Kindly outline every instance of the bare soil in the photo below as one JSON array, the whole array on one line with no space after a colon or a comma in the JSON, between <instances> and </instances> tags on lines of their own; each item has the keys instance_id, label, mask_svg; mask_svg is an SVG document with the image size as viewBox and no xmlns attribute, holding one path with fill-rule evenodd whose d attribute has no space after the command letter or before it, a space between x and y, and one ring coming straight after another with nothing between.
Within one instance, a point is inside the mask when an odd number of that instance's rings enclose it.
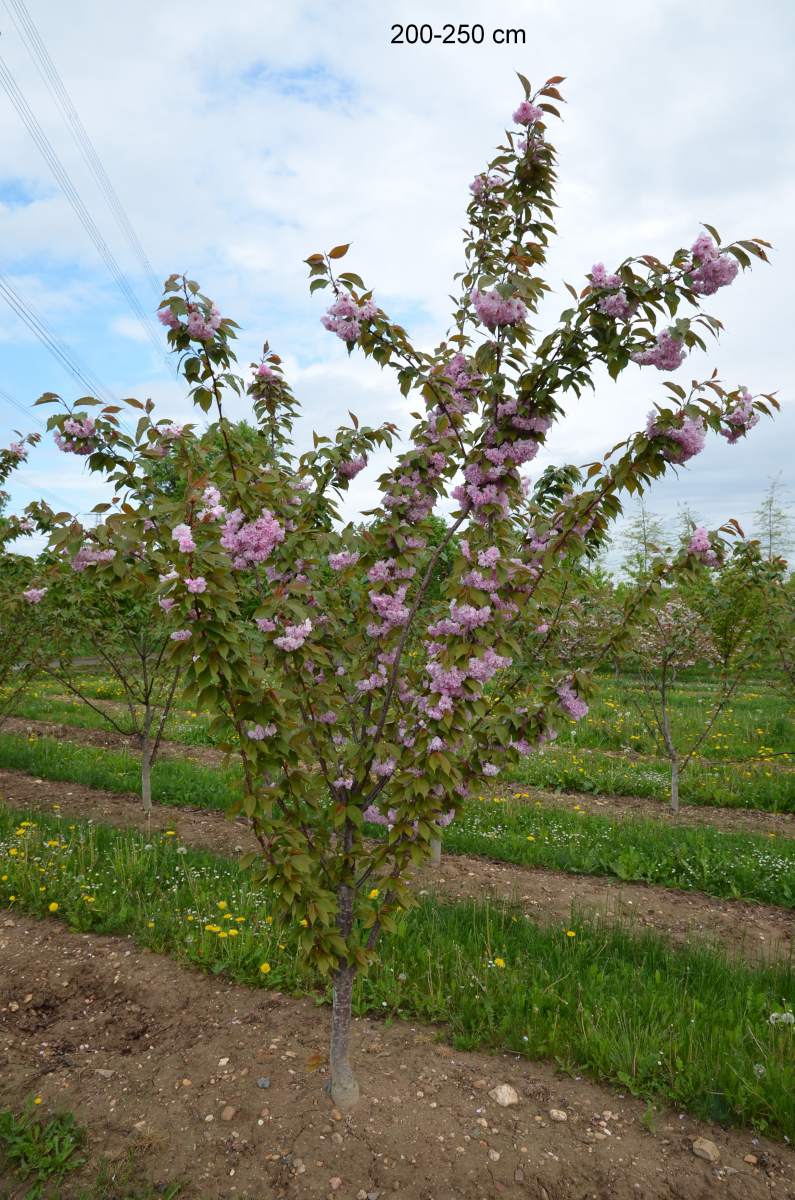
<instances>
[{"instance_id":1,"label":"bare soil","mask_svg":"<svg viewBox=\"0 0 795 1200\"><path fill-rule=\"evenodd\" d=\"M645 1105L631 1097L514 1056L458 1052L439 1042L439 1030L361 1019L355 1022L354 1053L364 1098L347 1119L331 1107L323 1092L327 1016L310 1001L235 985L139 949L128 939L71 933L59 922L16 915L0 920L0 1104L17 1107L31 1094L42 1097L41 1113L68 1108L88 1130L91 1168L66 1181L59 1200L74 1200L103 1157L112 1165L135 1153L141 1175L157 1186L183 1180L182 1200L387 1200L706 1200L716 1195L731 1200L795 1199L795 1152L744 1131L728 1131L667 1110L644 1122ZM519 1104L499 1108L488 1092L504 1082L516 1089ZM712 1141L720 1157L714 1164L692 1152L697 1137Z\"/></svg>"},{"instance_id":2,"label":"bare soil","mask_svg":"<svg viewBox=\"0 0 795 1200\"><path fill-rule=\"evenodd\" d=\"M795 839L795 814L765 812L761 810L691 805L683 805L676 815L662 802L640 797L607 796L549 791L513 783L494 793L514 803L542 802L545 807L569 809L578 804L583 810L615 820L630 818L659 820L667 824L692 826L707 825L728 832L771 833ZM61 723L9 717L3 727L3 732L11 734L46 737L134 753L138 752L133 738L108 730L86 729ZM182 742L162 741L161 752L164 756L187 759L208 766L220 766L230 757L216 748L191 746Z\"/></svg>"},{"instance_id":3,"label":"bare soil","mask_svg":"<svg viewBox=\"0 0 795 1200\"><path fill-rule=\"evenodd\" d=\"M795 912L787 909L732 900L721 900L696 892L690 892L494 862L478 857L444 855L439 868L425 867L414 874L416 889L457 900L487 896L519 905L533 920L547 925L570 921L572 908L660 932L674 942L713 942L752 960L790 956L795 938ZM174 830L183 844L230 856L258 848L247 821L198 808L154 806L149 825L139 797L118 795L69 783L42 780L20 772L0 771L0 801L14 808L51 812L56 804L62 816L87 818L124 828Z\"/></svg>"}]
</instances>

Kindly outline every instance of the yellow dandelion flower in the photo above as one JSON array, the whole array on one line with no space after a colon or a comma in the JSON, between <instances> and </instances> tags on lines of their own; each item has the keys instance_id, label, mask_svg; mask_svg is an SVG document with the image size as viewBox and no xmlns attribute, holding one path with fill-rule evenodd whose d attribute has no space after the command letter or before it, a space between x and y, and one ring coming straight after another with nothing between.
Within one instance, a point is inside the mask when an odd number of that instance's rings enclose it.
<instances>
[{"instance_id":1,"label":"yellow dandelion flower","mask_svg":"<svg viewBox=\"0 0 795 1200\"><path fill-rule=\"evenodd\" d=\"M379 893L379 888L372 888L368 895L368 899L372 900L378 897Z\"/></svg>"},{"instance_id":2,"label":"yellow dandelion flower","mask_svg":"<svg viewBox=\"0 0 795 1200\"><path fill-rule=\"evenodd\" d=\"M493 961L495 966L500 969L505 969L506 963L504 959L500 957L496 957Z\"/></svg>"},{"instance_id":3,"label":"yellow dandelion flower","mask_svg":"<svg viewBox=\"0 0 795 1200\"><path fill-rule=\"evenodd\" d=\"M222 910L226 909L228 906L227 902L222 900L222 901L217 902L217 907Z\"/></svg>"},{"instance_id":4,"label":"yellow dandelion flower","mask_svg":"<svg viewBox=\"0 0 795 1200\"><path fill-rule=\"evenodd\" d=\"M9 852L10 856L17 856L18 852L17 848L13 847L8 850L10 851Z\"/></svg>"},{"instance_id":5,"label":"yellow dandelion flower","mask_svg":"<svg viewBox=\"0 0 795 1200\"><path fill-rule=\"evenodd\" d=\"M214 924L207 924L204 929L209 932L216 933L220 932L220 927Z\"/></svg>"},{"instance_id":6,"label":"yellow dandelion flower","mask_svg":"<svg viewBox=\"0 0 795 1200\"><path fill-rule=\"evenodd\" d=\"M271 925L273 921L273 920L272 916L267 916L265 919L265 923L269 925Z\"/></svg>"},{"instance_id":7,"label":"yellow dandelion flower","mask_svg":"<svg viewBox=\"0 0 795 1200\"><path fill-rule=\"evenodd\" d=\"M239 930L233 928L229 930L226 936L231 937L235 937L239 935Z\"/></svg>"},{"instance_id":8,"label":"yellow dandelion flower","mask_svg":"<svg viewBox=\"0 0 795 1200\"><path fill-rule=\"evenodd\" d=\"M219 930L217 935L219 939L224 939L228 937L228 933L224 930Z\"/></svg>"},{"instance_id":9,"label":"yellow dandelion flower","mask_svg":"<svg viewBox=\"0 0 795 1200\"><path fill-rule=\"evenodd\" d=\"M299 925L304 928L308 927L308 921L305 917L299 921Z\"/></svg>"},{"instance_id":10,"label":"yellow dandelion flower","mask_svg":"<svg viewBox=\"0 0 795 1200\"><path fill-rule=\"evenodd\" d=\"M235 916L234 920L239 923L244 921L247 919L243 916Z\"/></svg>"},{"instance_id":11,"label":"yellow dandelion flower","mask_svg":"<svg viewBox=\"0 0 795 1200\"><path fill-rule=\"evenodd\" d=\"M260 966L260 972L263 974L268 974L271 969L269 962L263 962Z\"/></svg>"},{"instance_id":12,"label":"yellow dandelion flower","mask_svg":"<svg viewBox=\"0 0 795 1200\"><path fill-rule=\"evenodd\" d=\"M58 911L59 907L59 903L54 901L49 904L48 908L50 912L54 912Z\"/></svg>"},{"instance_id":13,"label":"yellow dandelion flower","mask_svg":"<svg viewBox=\"0 0 795 1200\"><path fill-rule=\"evenodd\" d=\"M534 835L527 835L527 840L532 842L536 840Z\"/></svg>"},{"instance_id":14,"label":"yellow dandelion flower","mask_svg":"<svg viewBox=\"0 0 795 1200\"><path fill-rule=\"evenodd\" d=\"M565 935L569 938L575 938L576 936L576 932L572 930L567 930Z\"/></svg>"},{"instance_id":15,"label":"yellow dandelion flower","mask_svg":"<svg viewBox=\"0 0 795 1200\"><path fill-rule=\"evenodd\" d=\"M34 1098L34 1105L38 1105L42 1104L42 1099L39 1095Z\"/></svg>"},{"instance_id":16,"label":"yellow dandelion flower","mask_svg":"<svg viewBox=\"0 0 795 1200\"><path fill-rule=\"evenodd\" d=\"M147 926L148 928L152 928L155 926L155 922L151 920L147 922Z\"/></svg>"},{"instance_id":17,"label":"yellow dandelion flower","mask_svg":"<svg viewBox=\"0 0 795 1200\"><path fill-rule=\"evenodd\" d=\"M172 830L166 830L164 836L168 837L172 837L176 836L176 831Z\"/></svg>"}]
</instances>

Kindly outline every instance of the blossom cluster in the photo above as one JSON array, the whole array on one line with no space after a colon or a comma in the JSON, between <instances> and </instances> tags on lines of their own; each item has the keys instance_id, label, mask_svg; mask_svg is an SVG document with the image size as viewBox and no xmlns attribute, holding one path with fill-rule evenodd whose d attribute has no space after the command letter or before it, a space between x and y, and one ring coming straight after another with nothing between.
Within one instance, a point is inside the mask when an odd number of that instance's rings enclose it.
<instances>
[{"instance_id":1,"label":"blossom cluster","mask_svg":"<svg viewBox=\"0 0 795 1200\"><path fill-rule=\"evenodd\" d=\"M730 410L725 419L729 427L720 430L721 435L726 438L729 444L734 444L759 422L759 415L753 408L753 399L749 391L743 387L738 403Z\"/></svg>"},{"instance_id":2,"label":"blossom cluster","mask_svg":"<svg viewBox=\"0 0 795 1200\"><path fill-rule=\"evenodd\" d=\"M488 194L503 183L504 181L500 175L493 173L482 173L477 175L469 186L469 189L475 197L479 198Z\"/></svg>"},{"instance_id":3,"label":"blossom cluster","mask_svg":"<svg viewBox=\"0 0 795 1200\"><path fill-rule=\"evenodd\" d=\"M185 524L179 524L173 529L172 534L173 539L177 541L180 553L193 553L196 549L196 545L193 539L191 528Z\"/></svg>"},{"instance_id":4,"label":"blossom cluster","mask_svg":"<svg viewBox=\"0 0 795 1200\"><path fill-rule=\"evenodd\" d=\"M234 568L241 569L258 564L269 558L277 544L284 540L285 530L269 510L263 509L260 516L254 521L246 522L243 513L239 508L228 515L222 529L220 541L223 548L231 554Z\"/></svg>"},{"instance_id":5,"label":"blossom cluster","mask_svg":"<svg viewBox=\"0 0 795 1200\"><path fill-rule=\"evenodd\" d=\"M360 304L351 296L346 294L338 297L321 319L324 328L334 333L349 345L355 343L360 335L362 322L374 319L378 312L378 306L370 299Z\"/></svg>"},{"instance_id":6,"label":"blossom cluster","mask_svg":"<svg viewBox=\"0 0 795 1200\"><path fill-rule=\"evenodd\" d=\"M348 481L356 477L366 466L368 459L364 454L355 458L343 461L338 465L337 472L340 477Z\"/></svg>"},{"instance_id":7,"label":"blossom cluster","mask_svg":"<svg viewBox=\"0 0 795 1200\"><path fill-rule=\"evenodd\" d=\"M183 323L175 312L167 304L158 309L157 316L161 323L168 328L174 330L186 330L189 336L197 340L210 341L220 326L223 319L220 312L215 305L211 305L206 311L196 304L189 304L187 320Z\"/></svg>"},{"instance_id":8,"label":"blossom cluster","mask_svg":"<svg viewBox=\"0 0 795 1200\"><path fill-rule=\"evenodd\" d=\"M662 450L663 457L666 461L679 465L683 464L703 450L706 438L706 428L702 420L686 416L682 418L680 425L661 427L657 421L657 415L653 410L648 417L646 433L649 438L662 438L675 443L675 446L667 446Z\"/></svg>"},{"instance_id":9,"label":"blossom cluster","mask_svg":"<svg viewBox=\"0 0 795 1200\"><path fill-rule=\"evenodd\" d=\"M692 278L692 290L698 294L712 295L721 287L731 284L737 275L739 267L735 258L727 254L721 254L718 246L710 235L702 233L690 248L697 266L691 266L689 272Z\"/></svg>"},{"instance_id":10,"label":"blossom cluster","mask_svg":"<svg viewBox=\"0 0 795 1200\"><path fill-rule=\"evenodd\" d=\"M496 289L485 292L473 288L470 296L477 314L482 323L492 331L501 326L517 325L522 323L527 315L527 308L523 301L515 296L506 300Z\"/></svg>"},{"instance_id":11,"label":"blossom cluster","mask_svg":"<svg viewBox=\"0 0 795 1200\"><path fill-rule=\"evenodd\" d=\"M696 527L691 537L687 548L688 554L698 558L707 565L714 565L719 561L718 556L711 546L708 533L705 527Z\"/></svg>"},{"instance_id":12,"label":"blossom cluster","mask_svg":"<svg viewBox=\"0 0 795 1200\"><path fill-rule=\"evenodd\" d=\"M310 619L306 619L303 623L285 626L284 635L274 639L274 644L286 652L290 652L301 648L312 630L313 624Z\"/></svg>"},{"instance_id":13,"label":"blossom cluster","mask_svg":"<svg viewBox=\"0 0 795 1200\"><path fill-rule=\"evenodd\" d=\"M117 556L115 548L98 549L86 543L71 560L71 566L74 571L80 573L88 566L111 561Z\"/></svg>"},{"instance_id":14,"label":"blossom cluster","mask_svg":"<svg viewBox=\"0 0 795 1200\"><path fill-rule=\"evenodd\" d=\"M622 286L621 278L616 274L608 274L603 263L597 263L591 269L590 278L593 286L600 289L606 289L609 294L601 298L598 303L598 310L606 315L620 319L625 319L631 312L632 306Z\"/></svg>"},{"instance_id":15,"label":"blossom cluster","mask_svg":"<svg viewBox=\"0 0 795 1200\"><path fill-rule=\"evenodd\" d=\"M69 417L64 420L61 432L57 432L54 439L57 446L64 452L84 456L91 454L96 448L96 429L95 422L90 418L80 419Z\"/></svg>"},{"instance_id":16,"label":"blossom cluster","mask_svg":"<svg viewBox=\"0 0 795 1200\"><path fill-rule=\"evenodd\" d=\"M23 591L22 594L27 603L33 605L37 605L42 599L47 592L49 588L37 588L33 587Z\"/></svg>"},{"instance_id":17,"label":"blossom cluster","mask_svg":"<svg viewBox=\"0 0 795 1200\"><path fill-rule=\"evenodd\" d=\"M525 99L513 113L513 119L515 123L528 126L542 120L544 115L543 109Z\"/></svg>"},{"instance_id":18,"label":"blossom cluster","mask_svg":"<svg viewBox=\"0 0 795 1200\"><path fill-rule=\"evenodd\" d=\"M331 569L338 572L355 565L358 561L360 556L358 551L339 551L341 552L328 554L328 561Z\"/></svg>"},{"instance_id":19,"label":"blossom cluster","mask_svg":"<svg viewBox=\"0 0 795 1200\"><path fill-rule=\"evenodd\" d=\"M674 370L678 368L687 356L682 339L673 334L671 330L665 330L658 335L654 345L646 350L637 352L631 356L632 361L640 365L654 365L660 370Z\"/></svg>"},{"instance_id":20,"label":"blossom cluster","mask_svg":"<svg viewBox=\"0 0 795 1200\"><path fill-rule=\"evenodd\" d=\"M588 714L589 708L588 704L579 697L572 686L571 681L566 681L556 689L561 708L574 720L579 720Z\"/></svg>"}]
</instances>

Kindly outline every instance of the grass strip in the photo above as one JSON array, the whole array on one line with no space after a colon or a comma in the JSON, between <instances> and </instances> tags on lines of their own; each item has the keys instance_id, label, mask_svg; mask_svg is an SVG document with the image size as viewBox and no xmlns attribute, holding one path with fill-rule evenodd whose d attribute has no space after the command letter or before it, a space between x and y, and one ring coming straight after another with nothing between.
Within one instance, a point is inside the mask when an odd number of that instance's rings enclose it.
<instances>
[{"instance_id":1,"label":"grass strip","mask_svg":"<svg viewBox=\"0 0 795 1200\"><path fill-rule=\"evenodd\" d=\"M468 802L458 820L444 832L444 848L447 853L475 855L519 865L618 878L627 882L642 882L682 890L698 890L717 897L753 900L795 909L795 841L770 836L725 833L711 828L669 827L653 820L613 819L574 811L568 812L534 805L486 800ZM27 739L2 734L0 738L0 767L22 770L48 779L65 780L121 794L138 791L138 761L130 754L44 738ZM207 809L227 809L237 793L240 777L237 767L215 768L177 759L163 759L155 765L152 780L153 799L158 804L198 806ZM375 838L384 834L375 825L369 830Z\"/></svg>"},{"instance_id":2,"label":"grass strip","mask_svg":"<svg viewBox=\"0 0 795 1200\"><path fill-rule=\"evenodd\" d=\"M446 904L427 898L402 918L396 935L382 945L382 960L356 985L357 1012L443 1023L458 1049L481 1047L552 1060L567 1072L588 1072L644 1098L678 1103L704 1119L750 1125L776 1136L795 1137L795 1026L790 1015L795 1005L795 971L787 964L753 967L708 949L673 948L660 938L573 916L568 928L540 928L510 908L473 903ZM300 926L277 927L269 917L267 891L255 888L231 860L179 846L169 834L150 837L95 824L36 815L20 820L19 814L0 807L0 894L2 905L40 915L52 914L79 931L133 935L139 944L248 985L314 994L319 1001L328 999L327 986L305 968Z\"/></svg>"},{"instance_id":3,"label":"grass strip","mask_svg":"<svg viewBox=\"0 0 795 1200\"><path fill-rule=\"evenodd\" d=\"M0 738L0 768L24 771L46 779L71 782L120 794L141 793L140 757L128 752L84 745L67 740L2 734ZM235 766L210 768L181 758L162 757L156 762L152 770L152 797L154 803L176 806L190 806L225 811L239 793L240 770Z\"/></svg>"},{"instance_id":4,"label":"grass strip","mask_svg":"<svg viewBox=\"0 0 795 1200\"><path fill-rule=\"evenodd\" d=\"M670 768L665 760L652 758L637 760L594 750L580 751L561 746L530 757L510 777L517 782L543 789L590 794L643 797L667 803L670 796ZM738 808L772 812L795 813L795 771L778 769L773 763L763 762L734 765L693 760L680 779L680 799L683 804Z\"/></svg>"},{"instance_id":5,"label":"grass strip","mask_svg":"<svg viewBox=\"0 0 795 1200\"><path fill-rule=\"evenodd\" d=\"M604 709L608 716L592 716L576 729L570 745L564 740L544 753L528 758L513 777L516 781L544 789L621 796L638 796L667 802L670 790L670 767L663 758L629 759L604 752L608 747L621 752L628 745L653 755L654 747L641 739L641 735L628 736L624 717L615 715L619 707ZM745 808L775 812L795 812L795 773L792 769L792 759L784 756L739 763L722 763L717 755L730 753L730 743L717 734L705 751L710 757L694 759L680 780L680 797L683 804ZM14 714L23 719L54 721L78 728L95 729L110 728L100 715L79 702L43 694L24 697L15 705ZM211 733L207 716L177 707L165 725L166 739L198 747L216 747L219 739ZM791 745L792 739L773 738L773 729L766 729L768 743ZM126 729L130 722L122 709L115 710L114 717ZM754 753L749 744L731 752ZM783 716L777 722L788 729L792 726ZM772 754L773 744L765 747Z\"/></svg>"}]
</instances>

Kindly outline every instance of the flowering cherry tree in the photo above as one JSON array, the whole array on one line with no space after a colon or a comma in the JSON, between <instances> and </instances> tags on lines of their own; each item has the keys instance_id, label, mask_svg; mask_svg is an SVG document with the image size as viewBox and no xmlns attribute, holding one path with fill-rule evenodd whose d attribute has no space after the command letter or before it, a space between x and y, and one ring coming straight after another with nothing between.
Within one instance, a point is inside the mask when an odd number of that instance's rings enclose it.
<instances>
[{"instance_id":1,"label":"flowering cherry tree","mask_svg":"<svg viewBox=\"0 0 795 1200\"><path fill-rule=\"evenodd\" d=\"M181 671L193 704L214 713L240 755L245 779L239 807L250 818L260 849L245 862L269 888L280 917L296 924L301 950L333 982L330 1094L341 1108L354 1104L359 1092L348 1055L353 984L411 900L408 876L482 779L498 776L547 743L559 722L586 713L589 673L542 652L545 618L560 601L566 572L604 536L627 494L641 494L650 481L695 455L709 431L741 435L776 401L724 388L715 377L686 389L672 382L648 426L581 471L565 464L529 483L523 473L563 414L568 393L582 394L600 363L615 377L634 363L672 371L721 324L701 310L701 301L766 252L758 239L724 246L711 228L665 263L650 254L591 269L550 332L540 337L532 320L549 287L540 273L554 229L555 153L546 129L561 99L555 77L534 93L524 79L525 96L495 157L473 182L452 328L432 351L418 349L355 271L339 269L348 246L309 255L310 289L329 297L323 325L347 345L393 373L400 392L417 400L411 431L379 476L380 499L365 527L343 521L340 501L374 454L393 449L395 426L343 424L299 453L291 436L297 408L279 357L267 343L246 379L235 371L235 325L186 277L170 277L159 314L196 406L214 419L207 432L154 419L151 404L141 405L134 437L123 433L114 410L58 412L49 419L68 453L85 453L90 467L112 480L119 502L95 534L95 544L116 551L112 563L96 561L96 571L143 571L169 607L171 662ZM143 497L150 456L168 456L184 485L177 496ZM259 434L252 442L225 414L229 394L248 397ZM426 602L441 556L449 552L449 567L433 604ZM430 521L446 510L447 530L429 549ZM220 439L225 451L209 470L207 448ZM63 525L67 544L82 545Z\"/></svg>"}]
</instances>

